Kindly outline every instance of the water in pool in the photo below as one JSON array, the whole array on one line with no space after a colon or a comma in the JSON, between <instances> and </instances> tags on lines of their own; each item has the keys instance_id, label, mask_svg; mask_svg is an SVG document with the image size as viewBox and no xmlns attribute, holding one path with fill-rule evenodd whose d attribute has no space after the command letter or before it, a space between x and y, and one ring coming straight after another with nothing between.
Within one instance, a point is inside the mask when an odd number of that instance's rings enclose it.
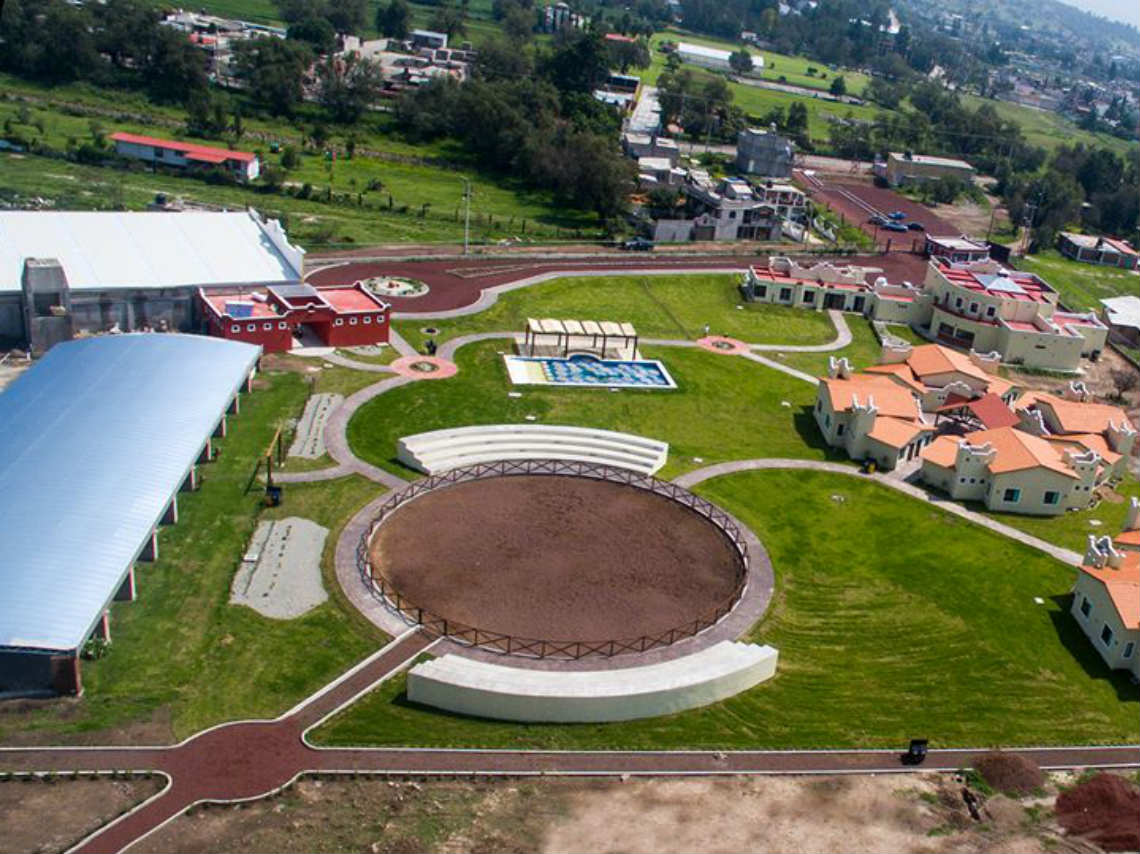
<instances>
[{"instance_id":1,"label":"water in pool","mask_svg":"<svg viewBox=\"0 0 1140 854\"><path fill-rule=\"evenodd\" d=\"M567 358L538 358L510 356L506 357L509 372L513 383L642 388L677 388L675 383L663 364L656 360L604 360L588 355L574 355Z\"/></svg>"}]
</instances>

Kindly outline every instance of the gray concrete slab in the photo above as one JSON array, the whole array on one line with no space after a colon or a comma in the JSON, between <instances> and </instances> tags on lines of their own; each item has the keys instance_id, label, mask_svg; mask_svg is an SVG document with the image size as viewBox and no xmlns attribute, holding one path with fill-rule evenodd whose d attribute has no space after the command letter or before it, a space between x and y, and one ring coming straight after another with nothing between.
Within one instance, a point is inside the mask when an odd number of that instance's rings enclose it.
<instances>
[{"instance_id":1,"label":"gray concrete slab","mask_svg":"<svg viewBox=\"0 0 1140 854\"><path fill-rule=\"evenodd\" d=\"M308 400L302 416L297 426L293 441L288 452L289 456L310 459L319 459L327 452L324 436L324 428L333 412L343 400L343 395L327 393L313 394Z\"/></svg>"},{"instance_id":2,"label":"gray concrete slab","mask_svg":"<svg viewBox=\"0 0 1140 854\"><path fill-rule=\"evenodd\" d=\"M303 615L328 599L321 577L320 561L328 530L312 521L298 517L288 517L284 519L260 522L231 586L230 603L247 606L272 619L292 619Z\"/></svg>"}]
</instances>

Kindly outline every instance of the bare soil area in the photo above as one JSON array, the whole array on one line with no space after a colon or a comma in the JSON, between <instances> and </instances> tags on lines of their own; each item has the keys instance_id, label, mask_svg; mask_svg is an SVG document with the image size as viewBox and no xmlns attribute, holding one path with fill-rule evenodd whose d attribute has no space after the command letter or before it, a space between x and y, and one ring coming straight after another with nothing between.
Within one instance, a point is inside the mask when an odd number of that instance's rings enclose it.
<instances>
[{"instance_id":1,"label":"bare soil area","mask_svg":"<svg viewBox=\"0 0 1140 854\"><path fill-rule=\"evenodd\" d=\"M953 204L932 203L929 208L937 217L953 225L958 233L981 239L991 230L991 214L992 218L992 231L996 233L1008 228L1009 224L1008 212L998 198L986 195L993 208L989 208L963 197Z\"/></svg>"},{"instance_id":2,"label":"bare soil area","mask_svg":"<svg viewBox=\"0 0 1140 854\"><path fill-rule=\"evenodd\" d=\"M601 641L661 634L709 613L732 598L743 565L723 532L703 517L675 501L638 488L592 479L558 476L510 476L465 483L430 493L400 508L381 527L372 547L372 563L410 603L471 627L518 637L556 641Z\"/></svg>"},{"instance_id":3,"label":"bare soil area","mask_svg":"<svg viewBox=\"0 0 1140 854\"><path fill-rule=\"evenodd\" d=\"M780 852L1090 852L1100 850L1082 838L1065 836L1053 818L1052 803L1064 778L1048 781L1044 796L1017 801L998 794L982 801L980 822L972 819L961 798L961 783L951 774L814 777L757 777L650 780L572 780L400 783L375 780L303 781L276 799L237 807L215 807L183 816L132 848L132 852L282 851L447 852L481 851Z\"/></svg>"},{"instance_id":4,"label":"bare soil area","mask_svg":"<svg viewBox=\"0 0 1140 854\"><path fill-rule=\"evenodd\" d=\"M102 825L159 791L165 783L164 779L156 777L151 779L113 780L106 778L83 778L76 780L39 781L11 780L0 782L0 854L23 852L51 852L64 851Z\"/></svg>"}]
</instances>

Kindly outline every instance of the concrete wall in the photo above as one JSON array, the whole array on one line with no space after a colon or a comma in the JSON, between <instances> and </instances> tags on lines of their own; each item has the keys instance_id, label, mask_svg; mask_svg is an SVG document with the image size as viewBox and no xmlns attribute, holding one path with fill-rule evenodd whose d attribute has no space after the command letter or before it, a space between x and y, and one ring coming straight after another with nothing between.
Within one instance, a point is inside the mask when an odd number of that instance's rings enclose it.
<instances>
[{"instance_id":1,"label":"concrete wall","mask_svg":"<svg viewBox=\"0 0 1140 854\"><path fill-rule=\"evenodd\" d=\"M658 665L614 671L584 672L533 671L494 665L483 665L479 679L460 684L447 680L437 662L454 667L454 655L415 666L407 676L407 699L456 713L494 719L531 722L606 722L654 717L684 711L721 701L753 687L775 675L779 652L771 647L751 647L760 654L734 657L734 666L724 669L708 667L720 647L742 647L746 645L723 642L689 657ZM648 672L669 665L670 677L656 678ZM688 666L691 678L678 678L678 674ZM616 681L623 685L617 693L612 690ZM593 692L591 683L597 682L598 693Z\"/></svg>"},{"instance_id":2,"label":"concrete wall","mask_svg":"<svg viewBox=\"0 0 1140 854\"><path fill-rule=\"evenodd\" d=\"M1076 483L1073 479L1047 469L1041 467L997 474L992 477L985 502L988 509L1029 515L1059 515L1065 511L1071 490ZM1005 491L1012 488L1020 489L1020 499L1016 502L1005 502L1004 497ZM1056 504L1048 505L1043 502L1047 491L1059 492L1060 498Z\"/></svg>"}]
</instances>

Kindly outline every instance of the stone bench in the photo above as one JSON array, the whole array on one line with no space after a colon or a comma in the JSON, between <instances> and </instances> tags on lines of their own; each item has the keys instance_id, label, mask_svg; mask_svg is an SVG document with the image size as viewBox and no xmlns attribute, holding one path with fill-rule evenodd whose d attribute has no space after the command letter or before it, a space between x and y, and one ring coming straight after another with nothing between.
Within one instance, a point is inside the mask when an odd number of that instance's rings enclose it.
<instances>
[{"instance_id":1,"label":"stone bench","mask_svg":"<svg viewBox=\"0 0 1140 854\"><path fill-rule=\"evenodd\" d=\"M775 675L779 651L769 646L722 641L695 653L674 660L628 668L582 671L537 670L487 662L451 654L417 665L407 675L408 700L456 713L503 720L539 722L604 722L644 718L675 713L721 701L751 688Z\"/></svg>"}]
</instances>

